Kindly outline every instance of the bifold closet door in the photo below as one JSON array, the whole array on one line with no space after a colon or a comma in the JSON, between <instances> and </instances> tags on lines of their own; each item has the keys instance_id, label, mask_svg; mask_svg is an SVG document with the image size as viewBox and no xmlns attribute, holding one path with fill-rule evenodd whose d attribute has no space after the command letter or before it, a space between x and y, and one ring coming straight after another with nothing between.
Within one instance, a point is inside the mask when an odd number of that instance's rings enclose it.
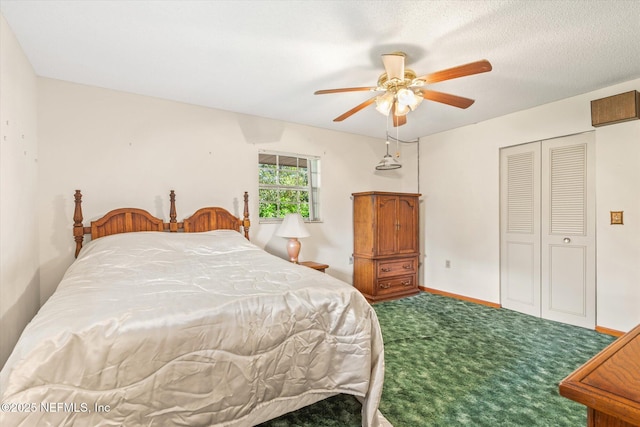
<instances>
[{"instance_id":1,"label":"bifold closet door","mask_svg":"<svg viewBox=\"0 0 640 427\"><path fill-rule=\"evenodd\" d=\"M544 141L542 147L542 287L542 317L548 319L593 329L596 323L596 275L595 204L595 176L594 133L590 132L571 136Z\"/></svg>"},{"instance_id":2,"label":"bifold closet door","mask_svg":"<svg viewBox=\"0 0 640 427\"><path fill-rule=\"evenodd\" d=\"M590 132L501 149L501 249L501 302L503 307L528 314L588 328L595 328L595 275L596 253L595 230L594 133Z\"/></svg>"},{"instance_id":3,"label":"bifold closet door","mask_svg":"<svg viewBox=\"0 0 640 427\"><path fill-rule=\"evenodd\" d=\"M540 317L541 313L540 294L541 296L540 279L541 267L540 262L541 246L540 219L540 199L541 183L540 179L541 163L540 141L507 148L501 150L501 186L501 305L505 308Z\"/></svg>"}]
</instances>

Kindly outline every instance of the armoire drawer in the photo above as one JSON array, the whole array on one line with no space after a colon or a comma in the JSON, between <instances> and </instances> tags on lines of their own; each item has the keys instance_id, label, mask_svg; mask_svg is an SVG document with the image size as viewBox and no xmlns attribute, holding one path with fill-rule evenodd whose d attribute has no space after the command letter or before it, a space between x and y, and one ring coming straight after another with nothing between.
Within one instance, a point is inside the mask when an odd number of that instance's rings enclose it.
<instances>
[{"instance_id":1,"label":"armoire drawer","mask_svg":"<svg viewBox=\"0 0 640 427\"><path fill-rule=\"evenodd\" d=\"M417 288L417 284L415 279L417 275L413 275L401 276L391 278L383 279L378 279L376 286L376 294L381 295L407 292L411 292Z\"/></svg>"},{"instance_id":2,"label":"armoire drawer","mask_svg":"<svg viewBox=\"0 0 640 427\"><path fill-rule=\"evenodd\" d=\"M381 260L376 262L377 276L379 278L397 276L403 274L413 274L417 272L417 257L409 257L407 258L398 258L390 260Z\"/></svg>"}]
</instances>

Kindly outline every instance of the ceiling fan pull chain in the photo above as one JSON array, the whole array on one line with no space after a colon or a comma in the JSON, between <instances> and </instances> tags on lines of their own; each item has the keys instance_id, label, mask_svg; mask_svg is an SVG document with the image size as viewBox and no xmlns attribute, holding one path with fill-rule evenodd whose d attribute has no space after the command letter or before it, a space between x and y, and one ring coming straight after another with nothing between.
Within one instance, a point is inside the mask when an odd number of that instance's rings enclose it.
<instances>
[{"instance_id":1,"label":"ceiling fan pull chain","mask_svg":"<svg viewBox=\"0 0 640 427\"><path fill-rule=\"evenodd\" d=\"M400 158L399 141L399 126L397 126L396 129L396 159L398 159Z\"/></svg>"}]
</instances>

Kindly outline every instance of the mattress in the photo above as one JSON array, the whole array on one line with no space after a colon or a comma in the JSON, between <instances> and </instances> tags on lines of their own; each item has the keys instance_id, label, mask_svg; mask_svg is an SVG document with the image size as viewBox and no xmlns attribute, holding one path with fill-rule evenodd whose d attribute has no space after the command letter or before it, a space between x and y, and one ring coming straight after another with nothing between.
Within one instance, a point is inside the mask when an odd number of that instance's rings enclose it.
<instances>
[{"instance_id":1,"label":"mattress","mask_svg":"<svg viewBox=\"0 0 640 427\"><path fill-rule=\"evenodd\" d=\"M315 270L287 262L262 250L234 231L222 230L202 233L139 232L113 235L88 242L65 274L56 291L27 326L0 374L0 425L25 426L43 425L160 426L251 426L340 392L354 395L362 401L362 426L375 426L385 422L377 410L384 377L383 340L374 310L352 286Z\"/></svg>"}]
</instances>

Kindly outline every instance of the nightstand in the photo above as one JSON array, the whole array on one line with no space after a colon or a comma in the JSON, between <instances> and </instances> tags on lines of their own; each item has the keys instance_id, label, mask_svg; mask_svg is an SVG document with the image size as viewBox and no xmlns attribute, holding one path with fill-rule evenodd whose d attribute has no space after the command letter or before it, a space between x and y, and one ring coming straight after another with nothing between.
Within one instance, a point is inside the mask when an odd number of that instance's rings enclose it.
<instances>
[{"instance_id":1,"label":"nightstand","mask_svg":"<svg viewBox=\"0 0 640 427\"><path fill-rule=\"evenodd\" d=\"M304 262L300 262L299 264L316 270L324 273L325 269L329 268L329 265L325 264L318 263L313 261L306 261Z\"/></svg>"}]
</instances>

